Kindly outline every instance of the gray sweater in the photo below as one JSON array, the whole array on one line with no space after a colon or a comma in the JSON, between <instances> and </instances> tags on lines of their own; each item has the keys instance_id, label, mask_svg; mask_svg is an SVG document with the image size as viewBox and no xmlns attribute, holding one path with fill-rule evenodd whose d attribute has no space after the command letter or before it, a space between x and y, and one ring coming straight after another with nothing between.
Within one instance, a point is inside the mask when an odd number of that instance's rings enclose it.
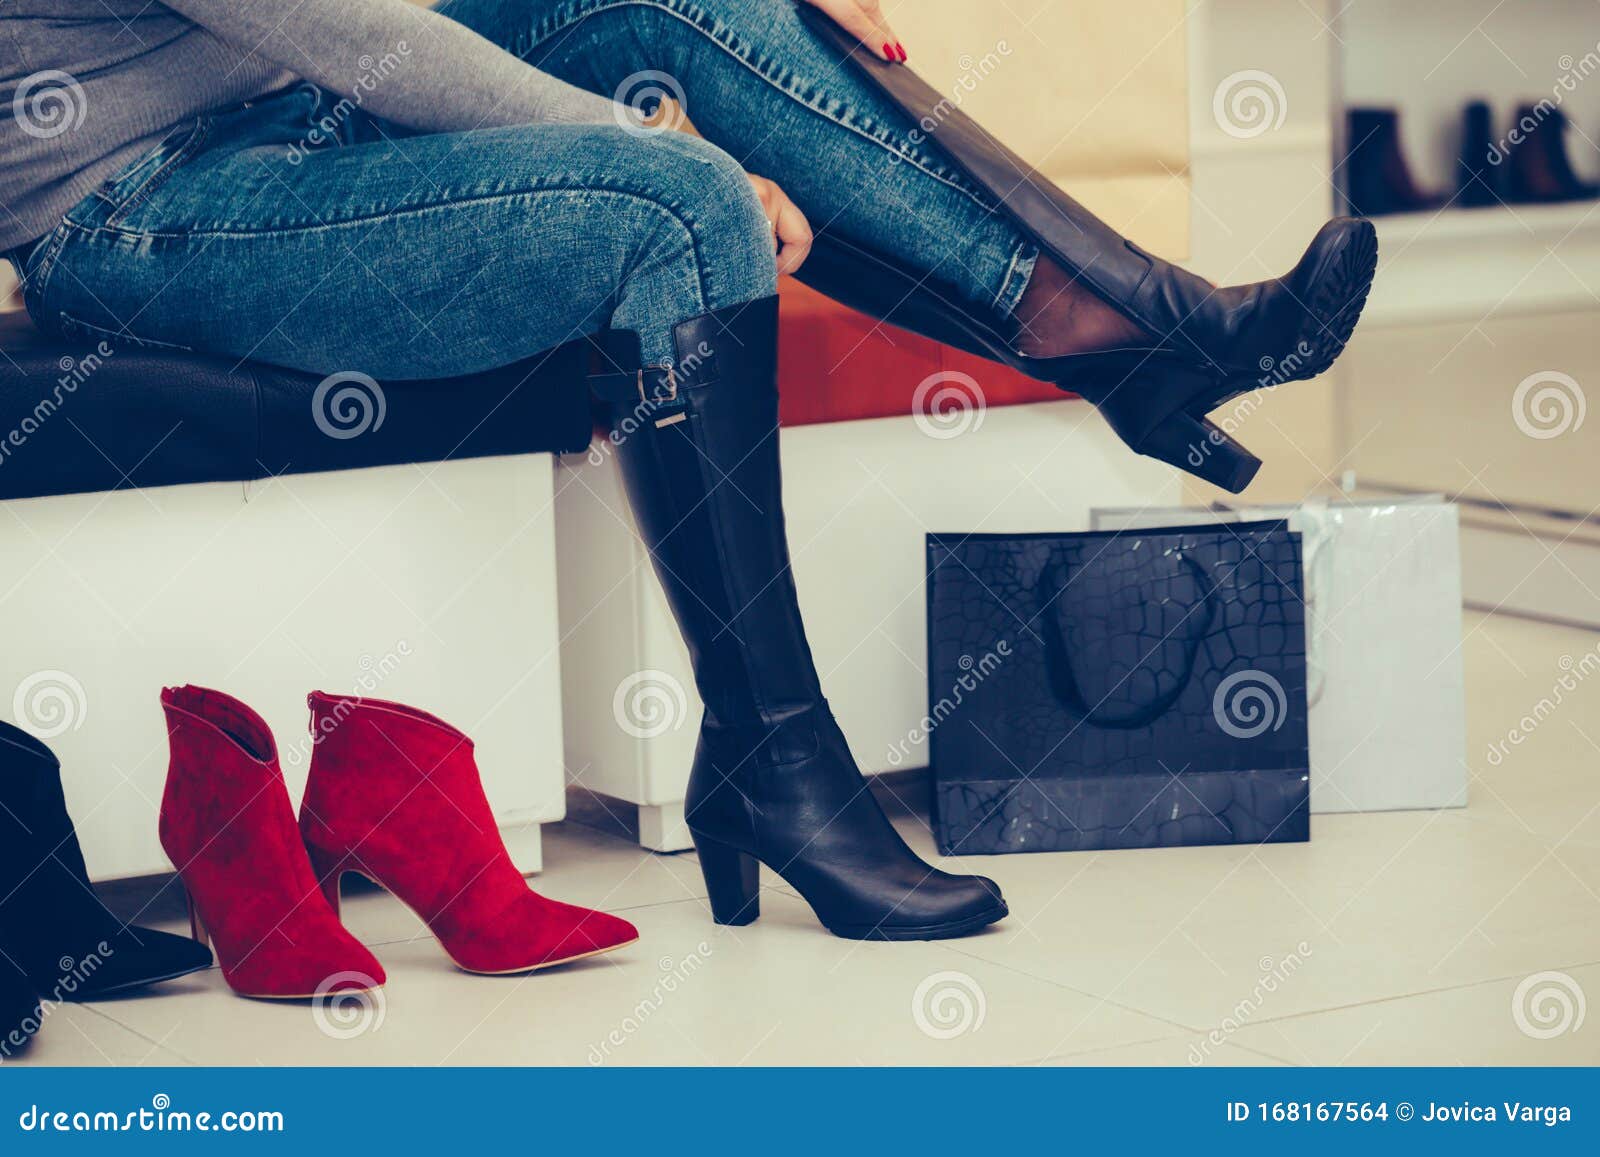
<instances>
[{"instance_id":1,"label":"gray sweater","mask_svg":"<svg viewBox=\"0 0 1600 1157\"><path fill-rule=\"evenodd\" d=\"M402 0L0 0L0 252L48 233L74 204L159 142L172 128L202 113L257 97L302 78L357 101L366 111L421 131L446 131L538 122L612 123L615 104L543 73L461 25Z\"/></svg>"}]
</instances>

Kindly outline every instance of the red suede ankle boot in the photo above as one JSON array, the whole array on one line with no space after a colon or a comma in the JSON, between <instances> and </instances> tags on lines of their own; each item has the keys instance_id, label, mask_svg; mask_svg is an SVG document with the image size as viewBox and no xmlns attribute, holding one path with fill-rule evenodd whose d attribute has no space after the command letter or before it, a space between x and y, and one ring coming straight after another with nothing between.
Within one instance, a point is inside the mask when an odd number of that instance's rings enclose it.
<instances>
[{"instance_id":1,"label":"red suede ankle boot","mask_svg":"<svg viewBox=\"0 0 1600 1157\"><path fill-rule=\"evenodd\" d=\"M481 785L471 738L430 714L397 703L314 692L308 696L315 747L299 823L316 873L336 909L342 873L354 870L377 882L412 908L428 925L454 962L465 971L492 975L526 972L613 950L637 940L637 930L626 921L604 913L551 900L532 891L509 858Z\"/></svg>"},{"instance_id":2,"label":"red suede ankle boot","mask_svg":"<svg viewBox=\"0 0 1600 1157\"><path fill-rule=\"evenodd\" d=\"M341 924L318 887L298 831L269 728L257 714L237 699L213 690L186 686L162 690L161 700L167 719L171 757L160 817L160 840L187 890L196 939L209 936L227 983L242 996L273 999L298 999L381 987L385 978L381 964Z\"/></svg>"}]
</instances>

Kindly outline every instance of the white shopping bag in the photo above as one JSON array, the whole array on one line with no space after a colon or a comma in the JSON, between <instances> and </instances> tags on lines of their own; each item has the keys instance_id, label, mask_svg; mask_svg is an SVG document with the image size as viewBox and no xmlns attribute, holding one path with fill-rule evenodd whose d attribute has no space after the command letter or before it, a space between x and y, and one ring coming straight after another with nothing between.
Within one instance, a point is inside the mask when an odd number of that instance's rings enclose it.
<instances>
[{"instance_id":1,"label":"white shopping bag","mask_svg":"<svg viewBox=\"0 0 1600 1157\"><path fill-rule=\"evenodd\" d=\"M1456 807L1467 803L1459 525L1456 505L1434 496L1382 502L1311 501L1295 506L1105 509L1091 512L1091 529L1104 530L1285 518L1301 534L1307 635L1307 687L1312 811L1325 813Z\"/></svg>"}]
</instances>

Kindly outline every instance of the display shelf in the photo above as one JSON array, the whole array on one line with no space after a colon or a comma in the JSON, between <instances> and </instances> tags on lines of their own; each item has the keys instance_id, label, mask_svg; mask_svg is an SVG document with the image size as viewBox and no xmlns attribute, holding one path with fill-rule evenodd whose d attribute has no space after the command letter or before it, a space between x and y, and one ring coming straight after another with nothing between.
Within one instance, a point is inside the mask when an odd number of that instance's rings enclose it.
<instances>
[{"instance_id":1,"label":"display shelf","mask_svg":"<svg viewBox=\"0 0 1600 1157\"><path fill-rule=\"evenodd\" d=\"M1600 305L1600 200L1558 205L1520 205L1377 217L1381 264L1365 316L1366 325L1419 325L1479 321L1490 317L1590 310Z\"/></svg>"}]
</instances>

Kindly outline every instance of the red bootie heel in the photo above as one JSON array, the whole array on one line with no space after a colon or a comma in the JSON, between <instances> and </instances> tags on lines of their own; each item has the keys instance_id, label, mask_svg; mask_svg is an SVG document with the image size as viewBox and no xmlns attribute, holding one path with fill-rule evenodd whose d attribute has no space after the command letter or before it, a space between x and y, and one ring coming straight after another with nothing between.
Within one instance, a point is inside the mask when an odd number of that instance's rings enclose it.
<instances>
[{"instance_id":1,"label":"red bootie heel","mask_svg":"<svg viewBox=\"0 0 1600 1157\"><path fill-rule=\"evenodd\" d=\"M384 971L374 956L345 930L319 890L297 828L270 731L263 720L241 701L216 691L186 686L165 689L160 696L167 720L171 757L160 817L160 839L189 896L192 930L200 941L210 940L228 985L242 996L267 999L300 999L372 989L384 984Z\"/></svg>"},{"instance_id":2,"label":"red bootie heel","mask_svg":"<svg viewBox=\"0 0 1600 1157\"><path fill-rule=\"evenodd\" d=\"M472 739L432 715L395 703L315 692L308 696L315 747L299 825L325 893L336 902L340 876L354 870L377 882L412 908L428 925L454 962L465 971L488 974L521 973L603 953L634 942L639 935L631 923L604 913L548 899L531 890L508 856L479 779Z\"/></svg>"}]
</instances>

